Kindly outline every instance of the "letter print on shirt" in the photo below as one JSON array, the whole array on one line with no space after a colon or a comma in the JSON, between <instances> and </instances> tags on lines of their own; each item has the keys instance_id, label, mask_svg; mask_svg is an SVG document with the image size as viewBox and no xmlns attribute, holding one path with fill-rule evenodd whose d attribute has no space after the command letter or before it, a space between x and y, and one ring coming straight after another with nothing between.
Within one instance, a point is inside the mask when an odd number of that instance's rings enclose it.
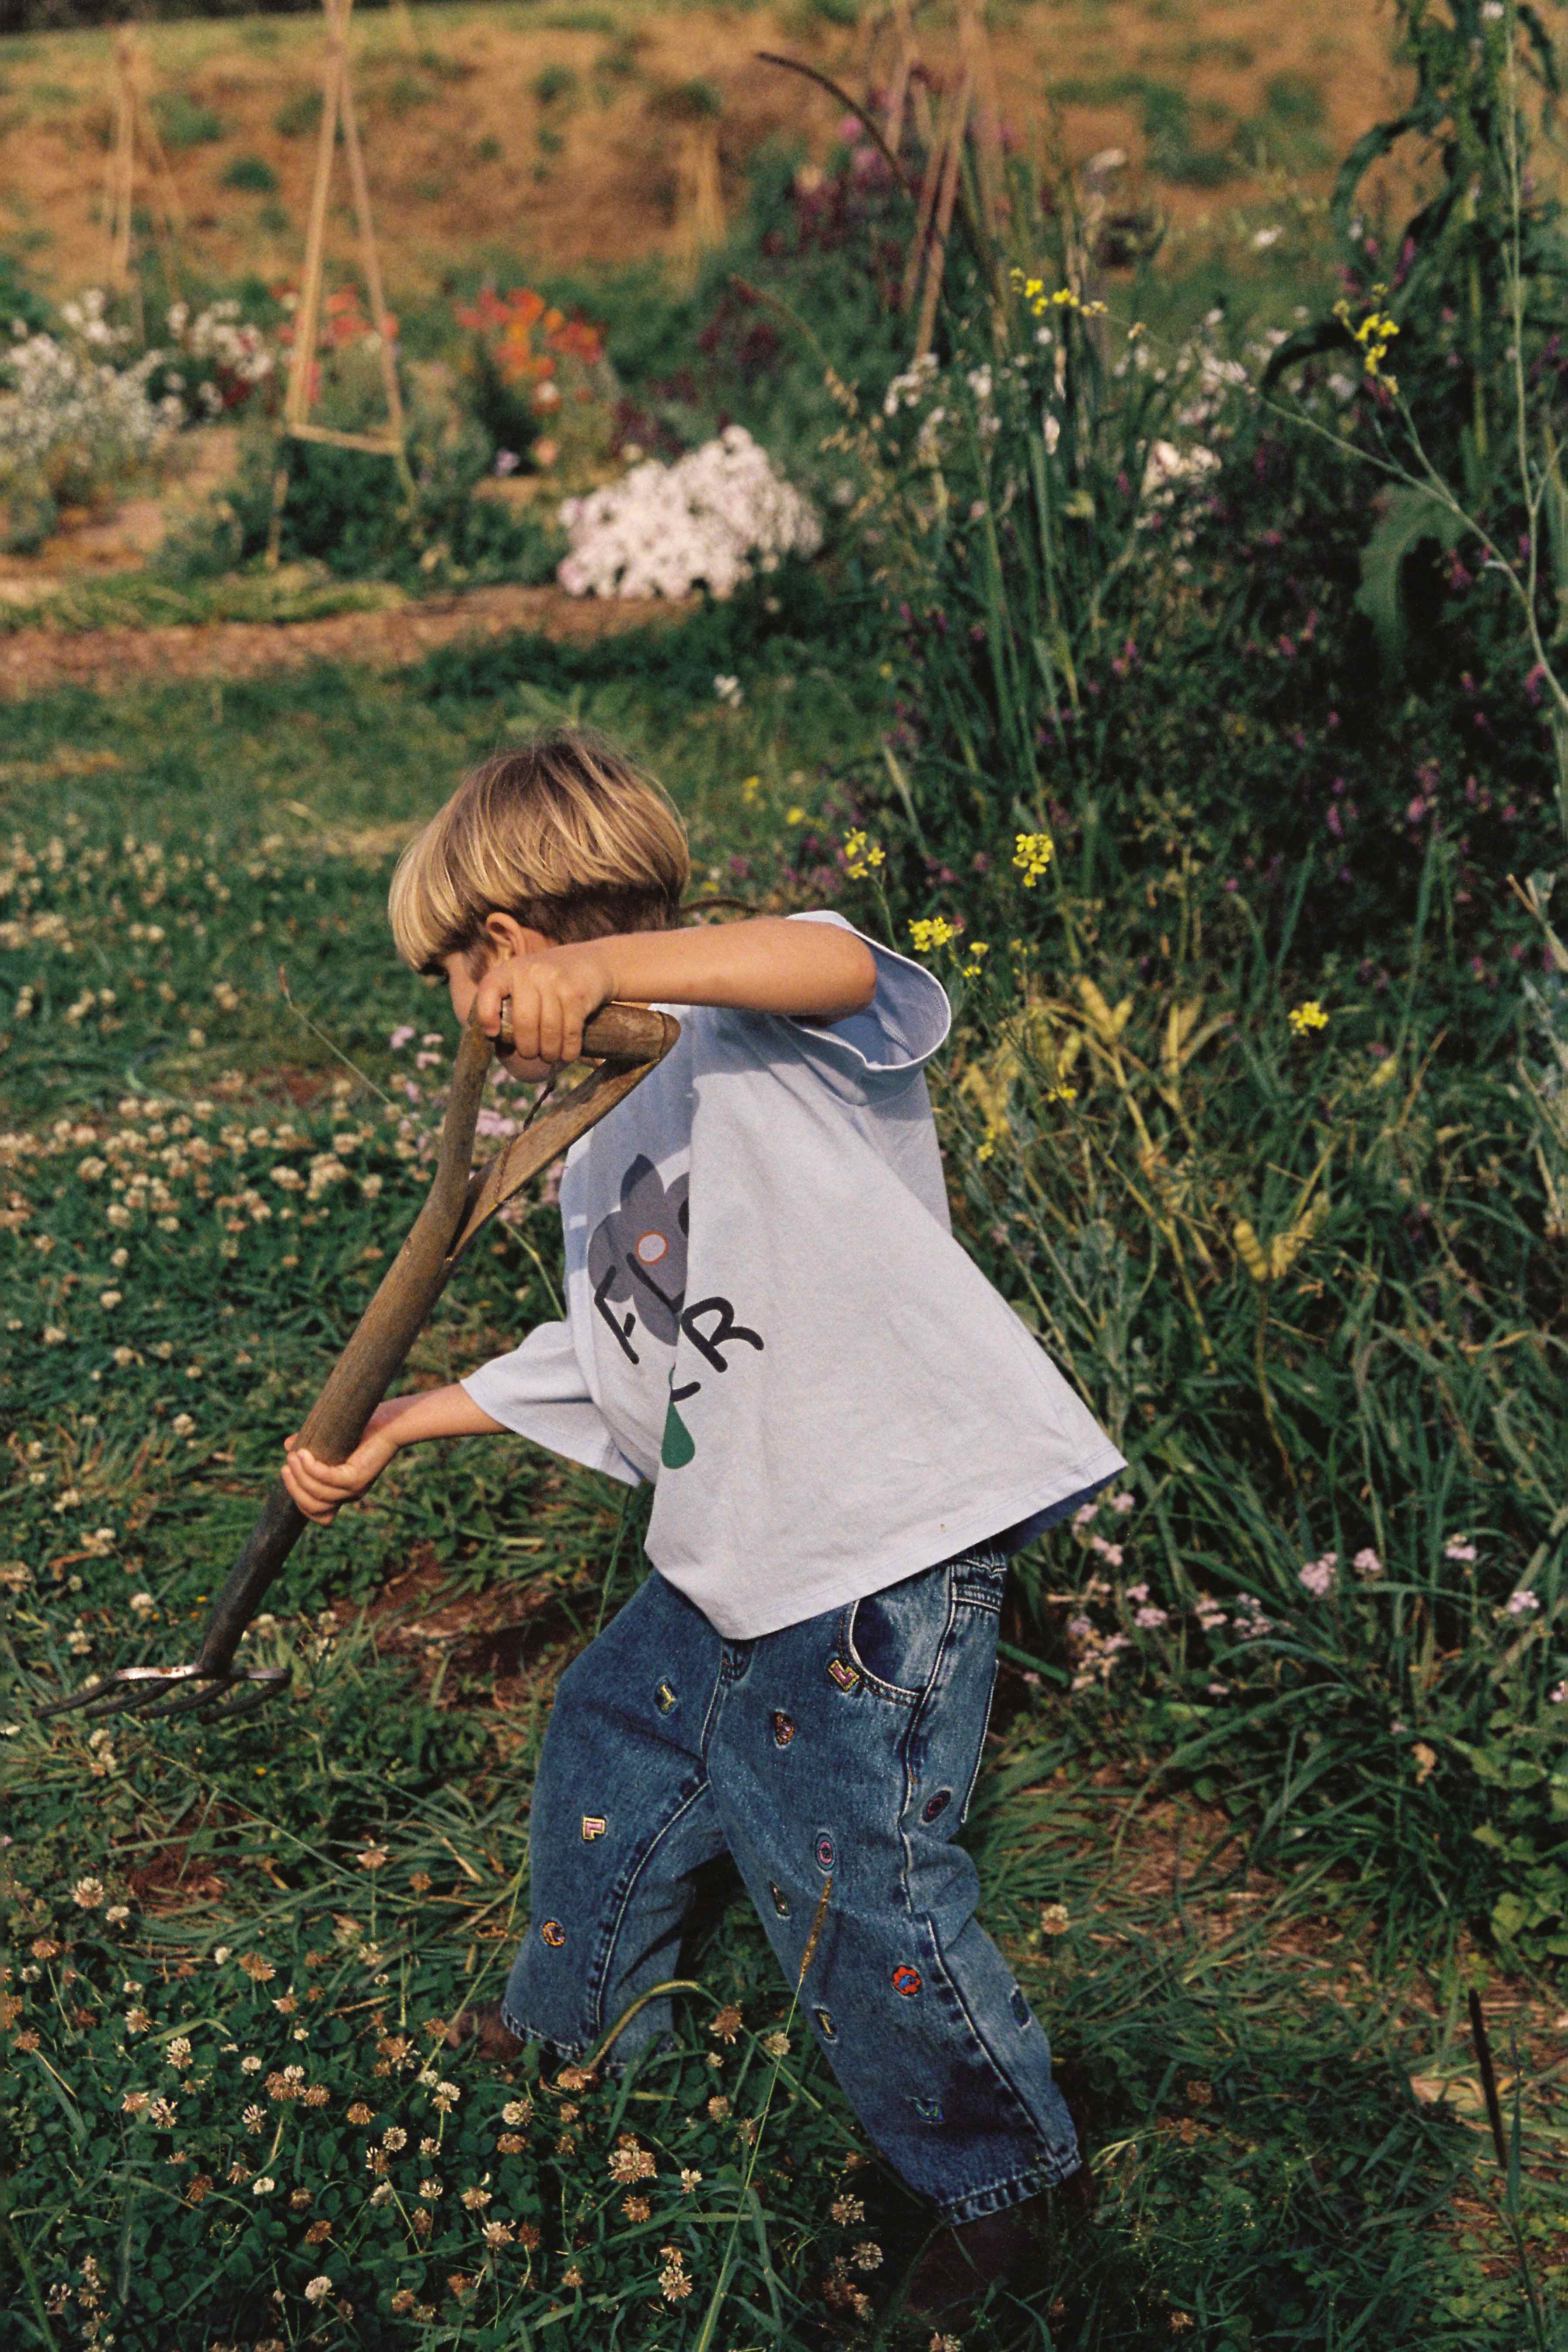
<instances>
[{"instance_id":1,"label":"letter print on shirt","mask_svg":"<svg viewBox=\"0 0 1568 2352\"><path fill-rule=\"evenodd\" d=\"M588 1242L587 1270L595 1309L610 1329L623 1355L633 1367L644 1361L637 1341L651 1339L672 1349L682 1332L702 1359L719 1374L729 1369L725 1350L740 1345L762 1351L762 1336L736 1321L733 1303L717 1295L685 1306L689 1220L689 1175L679 1174L666 1186L652 1160L638 1153L621 1177L620 1207L602 1219ZM682 1468L695 1457L696 1445L678 1405L700 1391L700 1381L670 1389L660 1456L663 1468Z\"/></svg>"}]
</instances>

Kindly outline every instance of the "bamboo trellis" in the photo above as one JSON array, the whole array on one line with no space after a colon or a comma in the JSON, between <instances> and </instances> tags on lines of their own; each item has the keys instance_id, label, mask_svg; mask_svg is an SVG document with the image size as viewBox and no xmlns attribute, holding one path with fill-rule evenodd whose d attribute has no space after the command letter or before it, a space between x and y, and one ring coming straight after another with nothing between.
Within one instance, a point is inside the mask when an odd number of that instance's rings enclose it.
<instances>
[{"instance_id":1,"label":"bamboo trellis","mask_svg":"<svg viewBox=\"0 0 1568 2352\"><path fill-rule=\"evenodd\" d=\"M180 290L178 240L184 227L171 169L142 84L142 52L135 27L127 22L116 32L113 47L115 79L112 128L107 177L110 256L108 276L111 286L132 296L142 328L142 286L133 268L134 244L133 222L140 155L144 163L145 186L163 257L166 293L177 300Z\"/></svg>"},{"instance_id":2,"label":"bamboo trellis","mask_svg":"<svg viewBox=\"0 0 1568 2352\"><path fill-rule=\"evenodd\" d=\"M368 187L349 69L346 36L353 0L321 0L329 35L317 160L307 232L303 281L295 316L295 337L282 419L284 436L387 456L392 459L410 499L416 490L407 458L405 425L370 205ZM379 432L352 432L310 422L310 382L317 364L321 326L327 215L336 144L340 128L348 165L363 268L368 291L387 407L387 426ZM286 464L275 473L268 562L276 566L288 475Z\"/></svg>"}]
</instances>

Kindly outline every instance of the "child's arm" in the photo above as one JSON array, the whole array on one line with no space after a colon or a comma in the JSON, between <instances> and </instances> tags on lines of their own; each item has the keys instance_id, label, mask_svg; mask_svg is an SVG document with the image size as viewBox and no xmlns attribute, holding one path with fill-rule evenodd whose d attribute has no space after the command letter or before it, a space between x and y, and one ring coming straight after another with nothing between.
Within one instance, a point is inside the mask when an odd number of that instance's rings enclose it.
<instances>
[{"instance_id":1,"label":"child's arm","mask_svg":"<svg viewBox=\"0 0 1568 2352\"><path fill-rule=\"evenodd\" d=\"M320 1524L329 1525L342 1504L357 1500L370 1488L399 1449L420 1439L504 1433L504 1427L479 1407L459 1384L391 1399L376 1408L354 1453L340 1465L328 1465L298 1444L297 1434L288 1437L281 1477L301 1513Z\"/></svg>"},{"instance_id":2,"label":"child's arm","mask_svg":"<svg viewBox=\"0 0 1568 2352\"><path fill-rule=\"evenodd\" d=\"M722 1006L832 1024L867 1007L877 991L875 959L862 940L835 925L760 917L736 923L671 931L638 932L498 956L480 981L475 1001L481 1028L491 1036L499 1032L500 1002L510 997L515 1053L520 1059L570 1062L579 1054L584 1023L604 1003L616 1001Z\"/></svg>"}]
</instances>

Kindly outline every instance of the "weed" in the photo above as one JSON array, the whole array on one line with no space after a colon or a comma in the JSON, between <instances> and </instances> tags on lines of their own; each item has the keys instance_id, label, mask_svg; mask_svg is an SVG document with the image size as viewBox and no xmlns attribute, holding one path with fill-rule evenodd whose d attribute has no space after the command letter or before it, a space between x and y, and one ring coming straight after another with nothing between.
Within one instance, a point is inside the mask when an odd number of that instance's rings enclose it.
<instances>
[{"instance_id":1,"label":"weed","mask_svg":"<svg viewBox=\"0 0 1568 2352\"><path fill-rule=\"evenodd\" d=\"M226 135L226 128L221 117L212 109L192 99L186 92L170 91L156 93L151 103L161 138L167 148L176 152L222 141Z\"/></svg>"},{"instance_id":2,"label":"weed","mask_svg":"<svg viewBox=\"0 0 1568 2352\"><path fill-rule=\"evenodd\" d=\"M279 184L277 173L264 159L251 154L234 158L226 167L221 176L221 185L265 194L274 194Z\"/></svg>"}]
</instances>

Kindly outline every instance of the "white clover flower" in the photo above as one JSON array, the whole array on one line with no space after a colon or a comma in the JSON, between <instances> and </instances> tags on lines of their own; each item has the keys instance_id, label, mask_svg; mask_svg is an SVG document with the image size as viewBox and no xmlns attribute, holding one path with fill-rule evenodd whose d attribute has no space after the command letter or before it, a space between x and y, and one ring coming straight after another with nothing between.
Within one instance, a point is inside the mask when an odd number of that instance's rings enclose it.
<instances>
[{"instance_id":1,"label":"white clover flower","mask_svg":"<svg viewBox=\"0 0 1568 2352\"><path fill-rule=\"evenodd\" d=\"M96 1908L104 1903L106 1891L103 1882L96 1876L86 1875L78 1880L72 1890L72 1899L80 1907L87 1909Z\"/></svg>"},{"instance_id":2,"label":"white clover flower","mask_svg":"<svg viewBox=\"0 0 1568 2352\"><path fill-rule=\"evenodd\" d=\"M328 2275L319 2274L308 2282L303 2291L305 2299L312 2303L321 2303L331 2293L333 2283Z\"/></svg>"}]
</instances>

